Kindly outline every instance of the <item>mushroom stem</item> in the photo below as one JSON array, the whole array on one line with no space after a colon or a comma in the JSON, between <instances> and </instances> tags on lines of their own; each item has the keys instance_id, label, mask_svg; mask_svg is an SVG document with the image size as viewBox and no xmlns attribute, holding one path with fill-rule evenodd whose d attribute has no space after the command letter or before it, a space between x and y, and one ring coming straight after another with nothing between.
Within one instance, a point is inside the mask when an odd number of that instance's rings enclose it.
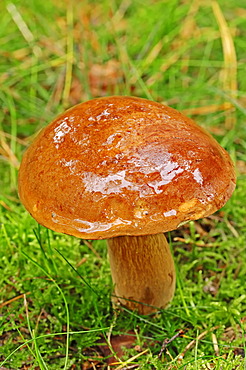
<instances>
[{"instance_id":1,"label":"mushroom stem","mask_svg":"<svg viewBox=\"0 0 246 370\"><path fill-rule=\"evenodd\" d=\"M108 239L108 250L113 282L115 287L115 294L116 298L113 300L132 310L136 310L141 314L148 314L156 312L158 309L166 307L173 297L175 289L175 283L176 277L174 263L170 249L164 234L155 234L157 235L139 236L121 236Z\"/></svg>"}]
</instances>

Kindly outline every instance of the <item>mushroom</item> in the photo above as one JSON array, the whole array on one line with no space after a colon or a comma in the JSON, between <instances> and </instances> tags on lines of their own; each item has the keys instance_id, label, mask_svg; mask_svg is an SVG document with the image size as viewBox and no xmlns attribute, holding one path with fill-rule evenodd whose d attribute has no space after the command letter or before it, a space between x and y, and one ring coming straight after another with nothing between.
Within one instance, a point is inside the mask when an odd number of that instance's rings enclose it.
<instances>
[{"instance_id":1,"label":"mushroom","mask_svg":"<svg viewBox=\"0 0 246 370\"><path fill-rule=\"evenodd\" d=\"M104 98L98 98L75 106L62 114L42 130L24 154L19 173L19 193L21 201L29 212L39 223L52 230L86 239L107 239L109 256L115 292L115 301L142 314L148 314L167 306L173 296L175 288L175 270L172 255L165 237L163 233L177 228L186 222L208 216L223 206L230 197L235 187L235 174L232 162L227 152L203 129L193 121L177 111L160 103L134 97L113 96Z\"/></svg>"}]
</instances>

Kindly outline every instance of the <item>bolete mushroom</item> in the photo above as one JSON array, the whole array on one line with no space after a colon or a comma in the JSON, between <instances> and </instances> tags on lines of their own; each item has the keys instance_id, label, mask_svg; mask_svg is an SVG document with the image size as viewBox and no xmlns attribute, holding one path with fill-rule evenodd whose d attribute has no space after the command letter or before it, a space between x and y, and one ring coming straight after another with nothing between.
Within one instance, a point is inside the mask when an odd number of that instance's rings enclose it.
<instances>
[{"instance_id":1,"label":"bolete mushroom","mask_svg":"<svg viewBox=\"0 0 246 370\"><path fill-rule=\"evenodd\" d=\"M167 241L163 233L177 228L185 222L208 216L223 206L232 194L235 186L235 174L232 162L226 151L203 129L193 121L177 111L162 104L135 97L112 96L114 97L98 98L75 106L59 116L44 129L40 133L24 154L19 173L19 192L21 201L32 216L41 224L55 231L86 239L108 239L108 249L113 281L115 286L115 294L120 303L143 314L147 314L164 307L171 301L175 288L175 272L173 260Z\"/></svg>"}]
</instances>

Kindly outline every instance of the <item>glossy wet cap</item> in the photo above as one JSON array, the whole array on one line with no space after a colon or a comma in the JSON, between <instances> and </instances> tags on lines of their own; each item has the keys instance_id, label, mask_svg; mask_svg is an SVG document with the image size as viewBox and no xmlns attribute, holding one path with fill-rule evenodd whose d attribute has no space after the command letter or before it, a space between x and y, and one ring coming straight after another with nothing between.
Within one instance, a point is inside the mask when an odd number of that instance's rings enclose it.
<instances>
[{"instance_id":1,"label":"glossy wet cap","mask_svg":"<svg viewBox=\"0 0 246 370\"><path fill-rule=\"evenodd\" d=\"M39 223L50 229L84 238L92 239L107 238L122 235L143 235L164 232L177 228L181 223L210 215L223 206L231 195L235 186L235 175L233 165L227 152L206 132L193 121L170 107L140 98L116 96L96 99L77 105L59 116L42 131L24 154L19 173L19 190L20 198L26 208Z\"/></svg>"}]
</instances>

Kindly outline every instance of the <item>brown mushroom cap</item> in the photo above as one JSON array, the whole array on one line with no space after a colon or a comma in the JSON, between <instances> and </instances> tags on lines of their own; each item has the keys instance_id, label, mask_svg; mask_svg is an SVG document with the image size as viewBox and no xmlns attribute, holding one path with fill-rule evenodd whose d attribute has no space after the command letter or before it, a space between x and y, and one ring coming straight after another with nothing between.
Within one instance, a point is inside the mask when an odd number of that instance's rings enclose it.
<instances>
[{"instance_id":1,"label":"brown mushroom cap","mask_svg":"<svg viewBox=\"0 0 246 370\"><path fill-rule=\"evenodd\" d=\"M167 106L140 98L114 96L95 99L75 106L62 114L41 131L33 143L24 154L19 173L19 192L21 201L33 217L41 224L53 230L82 238L93 239L108 238L123 235L143 235L154 234L176 229L181 223L210 215L223 206L231 195L235 187L235 172L229 155L211 136L193 121L177 111Z\"/></svg>"}]
</instances>

